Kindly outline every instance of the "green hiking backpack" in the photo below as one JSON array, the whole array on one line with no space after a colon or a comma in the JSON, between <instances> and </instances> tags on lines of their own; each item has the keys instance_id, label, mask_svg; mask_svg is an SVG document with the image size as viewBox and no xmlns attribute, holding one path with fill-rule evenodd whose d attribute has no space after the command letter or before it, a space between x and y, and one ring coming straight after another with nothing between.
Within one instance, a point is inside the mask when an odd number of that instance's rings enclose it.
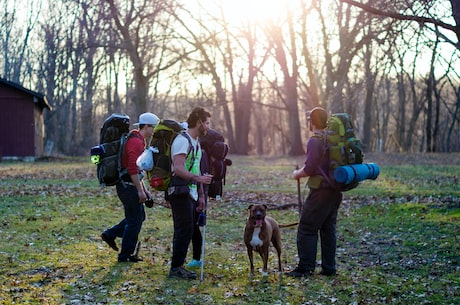
<instances>
[{"instance_id":1,"label":"green hiking backpack","mask_svg":"<svg viewBox=\"0 0 460 305\"><path fill-rule=\"evenodd\" d=\"M190 137L182 126L175 120L166 119L161 121L154 127L154 133L151 140L150 146L152 147L153 159L153 169L147 172L147 177L152 188L157 191L166 191L170 184L172 175L171 170L172 159L171 158L171 147L173 142L177 135L181 134L182 136L186 137L189 143L189 149L187 156L190 152L194 152Z\"/></svg>"},{"instance_id":2,"label":"green hiking backpack","mask_svg":"<svg viewBox=\"0 0 460 305\"><path fill-rule=\"evenodd\" d=\"M334 176L335 169L344 165L359 164L363 163L364 154L363 154L361 141L356 137L350 114L344 113L336 113L329 117L326 131L325 140L326 149L329 154L329 173L322 173L324 177L332 186L341 191L348 191L358 186L360 182L354 182L347 184L337 182Z\"/></svg>"}]
</instances>

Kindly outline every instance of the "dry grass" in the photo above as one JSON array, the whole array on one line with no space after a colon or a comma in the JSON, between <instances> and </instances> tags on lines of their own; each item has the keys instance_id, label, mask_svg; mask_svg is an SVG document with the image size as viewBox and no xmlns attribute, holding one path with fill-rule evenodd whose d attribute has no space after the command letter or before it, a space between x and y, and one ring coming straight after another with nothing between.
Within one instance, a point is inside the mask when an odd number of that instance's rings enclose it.
<instances>
[{"instance_id":1,"label":"dry grass","mask_svg":"<svg viewBox=\"0 0 460 305\"><path fill-rule=\"evenodd\" d=\"M210 203L208 215L205 280L188 282L166 279L171 252L172 223L169 209L161 205L161 194L157 194L157 206L147 210L148 216L142 231L142 254L146 260L136 266L116 263L116 253L99 240L100 232L120 219L122 211L112 188L101 190L94 179L94 168L87 160L81 161L22 163L0 163L0 238L2 245L0 252L0 304L285 304L460 304L460 251L458 238L460 231L460 188L456 182L460 171L459 154L382 155L366 154L366 161L379 163L382 175L375 181L367 181L357 189L346 194L340 213L338 227L338 276L333 278L316 277L306 280L285 278L281 281L273 271L265 281L258 273L252 282L248 276L248 263L242 238L247 205L255 201L270 204L270 214L282 223L290 223L298 218L296 185L289 177L294 165L303 163L303 157L290 158L230 156L235 164L229 168L224 201ZM283 265L286 270L294 266L296 260L295 229L283 229ZM276 260L273 252L270 257L270 270L275 270ZM257 256L255 263L257 268L261 268L261 261Z\"/></svg>"}]
</instances>

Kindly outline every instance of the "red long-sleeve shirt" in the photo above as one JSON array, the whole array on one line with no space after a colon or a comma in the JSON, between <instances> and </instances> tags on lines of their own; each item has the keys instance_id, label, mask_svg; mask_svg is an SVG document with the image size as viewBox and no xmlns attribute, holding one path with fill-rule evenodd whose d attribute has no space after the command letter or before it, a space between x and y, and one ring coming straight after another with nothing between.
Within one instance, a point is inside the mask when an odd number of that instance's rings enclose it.
<instances>
[{"instance_id":1,"label":"red long-sleeve shirt","mask_svg":"<svg viewBox=\"0 0 460 305\"><path fill-rule=\"evenodd\" d=\"M130 176L133 175L139 174L139 170L136 164L137 159L143 152L145 148L145 141L144 137L140 134L138 130L132 130L131 133L132 133L129 137L126 144L125 143L125 148L122 159L122 168L126 168Z\"/></svg>"}]
</instances>

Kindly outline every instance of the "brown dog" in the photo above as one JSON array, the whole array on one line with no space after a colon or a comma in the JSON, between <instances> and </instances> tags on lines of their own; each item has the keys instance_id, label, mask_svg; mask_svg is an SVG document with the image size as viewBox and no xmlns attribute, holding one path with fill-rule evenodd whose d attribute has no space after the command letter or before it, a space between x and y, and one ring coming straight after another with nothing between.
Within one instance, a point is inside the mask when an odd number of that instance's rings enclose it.
<instances>
[{"instance_id":1,"label":"brown dog","mask_svg":"<svg viewBox=\"0 0 460 305\"><path fill-rule=\"evenodd\" d=\"M296 225L298 223L286 225L280 225L272 218L266 215L267 207L265 204L256 204L248 206L248 211L249 215L246 224L243 237L246 246L250 264L250 276L254 275L253 250L259 253L263 261L263 275L267 276L267 270L269 251L270 242L272 243L277 252L278 258L278 270L281 275L281 240L280 227L287 227Z\"/></svg>"}]
</instances>

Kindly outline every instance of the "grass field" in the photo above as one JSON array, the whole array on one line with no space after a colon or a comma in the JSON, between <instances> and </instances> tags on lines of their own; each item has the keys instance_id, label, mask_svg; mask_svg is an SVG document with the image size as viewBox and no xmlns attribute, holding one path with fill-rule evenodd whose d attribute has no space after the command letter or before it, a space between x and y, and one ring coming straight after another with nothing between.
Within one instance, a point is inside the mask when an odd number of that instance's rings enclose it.
<instances>
[{"instance_id":1,"label":"grass field","mask_svg":"<svg viewBox=\"0 0 460 305\"><path fill-rule=\"evenodd\" d=\"M136 264L117 263L117 254L99 239L100 232L121 220L123 211L113 188L100 189L95 178L95 169L88 159L64 160L29 163L0 163L0 304L265 304L460 304L460 187L458 181L460 174L460 154L402 155L366 155L366 162L378 162L382 171L376 181L365 181L356 189L345 193L338 220L337 276L324 278L318 275L307 279L280 278L276 271L276 254L270 253L268 278L264 279L259 271L252 280L248 277L249 265L242 238L247 206L252 203L266 203L269 207L269 214L282 223L298 221L296 182L289 178L294 166L303 162L303 158L287 158L230 156L234 165L229 168L223 201L210 201L208 212L204 281L184 281L167 278L171 255L172 221L169 209L163 205L161 194L157 194L155 207L146 210L148 215L141 233L143 262ZM282 228L283 270L288 271L296 265L296 228ZM255 255L256 268L261 269L262 260Z\"/></svg>"}]
</instances>

